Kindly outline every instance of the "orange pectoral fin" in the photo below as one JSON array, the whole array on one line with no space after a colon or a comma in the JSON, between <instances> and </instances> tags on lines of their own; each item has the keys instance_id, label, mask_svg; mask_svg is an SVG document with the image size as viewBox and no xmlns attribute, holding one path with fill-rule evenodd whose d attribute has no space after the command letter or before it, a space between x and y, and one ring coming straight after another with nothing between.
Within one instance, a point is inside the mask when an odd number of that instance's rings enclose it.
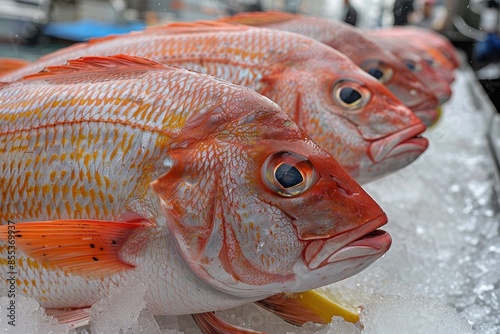
<instances>
[{"instance_id":1,"label":"orange pectoral fin","mask_svg":"<svg viewBox=\"0 0 500 334\"><path fill-rule=\"evenodd\" d=\"M46 314L55 318L61 323L66 324L75 329L78 328L89 325L90 319L90 308L83 308L81 309L46 309Z\"/></svg>"},{"instance_id":2,"label":"orange pectoral fin","mask_svg":"<svg viewBox=\"0 0 500 334\"><path fill-rule=\"evenodd\" d=\"M60 269L66 272L90 278L98 278L111 275L117 272L135 267L122 261L118 257L118 252L128 238L139 228L148 226L147 222L138 220L127 222L123 222L88 220L58 220L54 221L26 222L0 226L0 241L7 242L39 262L43 267Z\"/></svg>"},{"instance_id":3,"label":"orange pectoral fin","mask_svg":"<svg viewBox=\"0 0 500 334\"><path fill-rule=\"evenodd\" d=\"M204 313L192 314L192 316L198 326L200 330L203 334L236 334L234 333L243 334L265 334L265 333L252 330L240 327L230 324L219 318L216 314L212 312Z\"/></svg>"}]
</instances>

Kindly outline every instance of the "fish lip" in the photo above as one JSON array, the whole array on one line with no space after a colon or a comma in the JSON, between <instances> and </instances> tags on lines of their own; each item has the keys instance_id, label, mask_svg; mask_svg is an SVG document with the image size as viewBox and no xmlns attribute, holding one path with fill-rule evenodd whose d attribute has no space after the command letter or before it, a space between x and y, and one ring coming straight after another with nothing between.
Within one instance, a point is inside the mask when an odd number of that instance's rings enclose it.
<instances>
[{"instance_id":1,"label":"fish lip","mask_svg":"<svg viewBox=\"0 0 500 334\"><path fill-rule=\"evenodd\" d=\"M418 135L425 131L426 127L423 123L419 123L380 139L372 142L369 147L368 154L373 163L378 163L391 156L403 153L406 151L414 151L418 150L423 152L427 147L428 143L425 138L418 137Z\"/></svg>"},{"instance_id":2,"label":"fish lip","mask_svg":"<svg viewBox=\"0 0 500 334\"><path fill-rule=\"evenodd\" d=\"M319 239L311 241L306 247L304 251L304 259L310 270L317 269L331 263L346 260L350 258L384 254L390 247L392 240L389 233L377 229L388 222L387 215L383 214L354 229L349 230L330 238Z\"/></svg>"}]
</instances>

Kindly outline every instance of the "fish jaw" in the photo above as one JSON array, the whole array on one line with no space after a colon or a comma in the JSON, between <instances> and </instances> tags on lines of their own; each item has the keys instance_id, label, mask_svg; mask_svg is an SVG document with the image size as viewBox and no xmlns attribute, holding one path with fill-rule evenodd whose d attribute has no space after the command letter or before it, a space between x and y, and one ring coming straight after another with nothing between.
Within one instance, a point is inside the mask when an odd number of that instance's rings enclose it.
<instances>
[{"instance_id":1,"label":"fish jaw","mask_svg":"<svg viewBox=\"0 0 500 334\"><path fill-rule=\"evenodd\" d=\"M365 224L352 230L348 231L327 239L322 239L311 241L304 250L304 259L308 267L312 270L337 262L347 260L351 258L378 255L380 256L388 250L391 244L391 237L387 232L377 229L387 223L387 215L382 215Z\"/></svg>"},{"instance_id":2,"label":"fish jaw","mask_svg":"<svg viewBox=\"0 0 500 334\"><path fill-rule=\"evenodd\" d=\"M423 138L414 138L426 129L425 124L419 123L386 137L373 142L370 146L369 151L369 156L373 162L378 163L389 157L403 152L409 149L412 151L415 150L425 150L427 147L427 140Z\"/></svg>"},{"instance_id":3,"label":"fish jaw","mask_svg":"<svg viewBox=\"0 0 500 334\"><path fill-rule=\"evenodd\" d=\"M307 282L308 289L312 289L345 279L358 273L369 266L388 251L392 243L391 236L386 232L377 228L387 223L387 218L384 214L361 226L330 238L314 240L308 243L304 250L302 268L296 267L298 280L302 278ZM292 286L289 292L299 292L301 290Z\"/></svg>"},{"instance_id":4,"label":"fish jaw","mask_svg":"<svg viewBox=\"0 0 500 334\"><path fill-rule=\"evenodd\" d=\"M362 184L372 181L384 175L404 167L416 160L426 149L428 145L427 139L418 136L427 128L421 122L401 131L381 139L372 142L369 146L367 155L361 160L359 170L357 171L356 180Z\"/></svg>"}]
</instances>

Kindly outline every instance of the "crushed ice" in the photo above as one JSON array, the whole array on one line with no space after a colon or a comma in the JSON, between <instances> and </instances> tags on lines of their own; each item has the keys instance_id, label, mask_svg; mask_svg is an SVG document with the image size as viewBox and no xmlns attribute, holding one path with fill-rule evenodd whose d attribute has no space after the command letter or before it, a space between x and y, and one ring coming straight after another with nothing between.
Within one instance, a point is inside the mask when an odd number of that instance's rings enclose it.
<instances>
[{"instance_id":1,"label":"crushed ice","mask_svg":"<svg viewBox=\"0 0 500 334\"><path fill-rule=\"evenodd\" d=\"M227 321L244 327L276 333L342 333L346 334L435 333L500 333L500 215L493 187L493 165L487 149L485 135L489 110L483 110L485 96L469 83L474 80L473 72L460 70L457 74L453 98L445 106L442 120L425 134L431 144L427 152L410 166L390 176L367 185L366 189L385 210L389 217L389 224L385 227L393 236L393 246L387 254L366 270L351 278L327 287L328 293L347 305L361 307L360 324L355 326L336 316L329 325L321 326L309 323L302 328L292 326L251 304L218 313ZM92 307L91 328L80 329L77 333L150 333L154 334L177 333L192 334L200 332L190 316L155 316L144 308L144 289L135 285L133 290L126 286L111 291L110 296ZM33 299L18 297L18 328L5 333L67 333L67 327L44 315L43 310ZM5 317L0 317L0 329L8 328ZM5 297L0 300L3 309L6 302Z\"/></svg>"}]
</instances>

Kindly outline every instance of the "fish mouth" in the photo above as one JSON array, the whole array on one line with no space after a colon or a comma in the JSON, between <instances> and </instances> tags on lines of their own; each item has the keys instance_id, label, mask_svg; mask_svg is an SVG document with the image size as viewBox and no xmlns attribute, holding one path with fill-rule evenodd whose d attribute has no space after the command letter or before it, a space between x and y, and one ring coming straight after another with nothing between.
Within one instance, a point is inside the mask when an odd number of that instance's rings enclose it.
<instances>
[{"instance_id":1,"label":"fish mouth","mask_svg":"<svg viewBox=\"0 0 500 334\"><path fill-rule=\"evenodd\" d=\"M412 109L412 110L417 117L428 127L429 127L435 124L440 119L441 113L441 107L439 106L434 107L436 108L422 109Z\"/></svg>"},{"instance_id":2,"label":"fish mouth","mask_svg":"<svg viewBox=\"0 0 500 334\"><path fill-rule=\"evenodd\" d=\"M403 155L403 154L420 155L428 147L428 140L419 136L427 127L422 123L419 123L396 133L372 142L369 148L369 158L375 163L379 163L384 160L390 158Z\"/></svg>"},{"instance_id":3,"label":"fish mouth","mask_svg":"<svg viewBox=\"0 0 500 334\"><path fill-rule=\"evenodd\" d=\"M386 231L377 229L381 226L387 224L387 216L384 214L358 227L330 238L314 240L307 245L304 252L304 259L310 269L317 269L333 263L361 257L374 256L378 257L384 254L390 248L392 241L392 237Z\"/></svg>"}]
</instances>

